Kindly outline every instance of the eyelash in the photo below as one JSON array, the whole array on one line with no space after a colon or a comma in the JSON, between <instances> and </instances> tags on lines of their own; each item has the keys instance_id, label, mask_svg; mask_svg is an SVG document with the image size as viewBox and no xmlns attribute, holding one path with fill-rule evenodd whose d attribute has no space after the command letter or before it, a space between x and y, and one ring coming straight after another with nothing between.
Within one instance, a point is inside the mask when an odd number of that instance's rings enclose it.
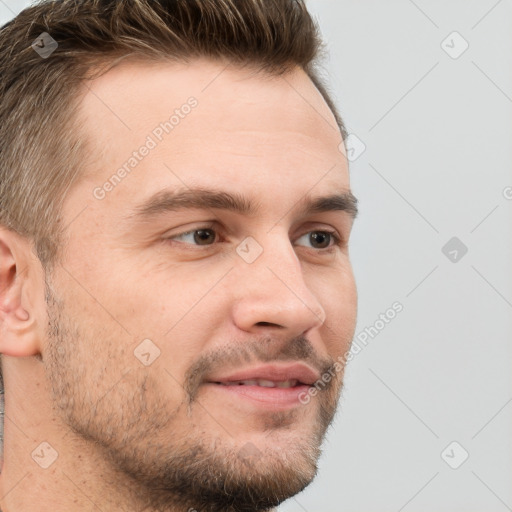
<instances>
[{"instance_id":1,"label":"eyelash","mask_svg":"<svg viewBox=\"0 0 512 512\"><path fill-rule=\"evenodd\" d=\"M163 238L164 242L183 244L187 249L194 250L199 250L202 248L211 248L215 243L205 245L203 246L195 244L191 244L186 242L180 242L173 239L175 238L193 233L197 231L205 230L209 230L213 231L217 234L219 234L219 230L214 228L211 225L199 226L191 230L175 234L170 237ZM310 233L327 233L334 239L334 243L326 248L316 249L312 247L308 248L318 253L323 253L332 252L337 247L344 247L344 240L339 236L336 231L325 228L323 229L316 229L308 231L297 238L301 238Z\"/></svg>"}]
</instances>

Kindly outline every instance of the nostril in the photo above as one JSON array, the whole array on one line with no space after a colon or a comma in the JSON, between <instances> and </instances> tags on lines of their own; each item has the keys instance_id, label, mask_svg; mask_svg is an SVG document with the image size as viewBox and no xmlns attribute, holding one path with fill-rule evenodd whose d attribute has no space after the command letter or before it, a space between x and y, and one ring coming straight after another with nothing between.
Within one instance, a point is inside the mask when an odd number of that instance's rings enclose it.
<instances>
[{"instance_id":1,"label":"nostril","mask_svg":"<svg viewBox=\"0 0 512 512\"><path fill-rule=\"evenodd\" d=\"M259 322L255 325L262 326L275 326L279 327L279 325L274 323L268 322L267 322L261 321L263 322Z\"/></svg>"}]
</instances>

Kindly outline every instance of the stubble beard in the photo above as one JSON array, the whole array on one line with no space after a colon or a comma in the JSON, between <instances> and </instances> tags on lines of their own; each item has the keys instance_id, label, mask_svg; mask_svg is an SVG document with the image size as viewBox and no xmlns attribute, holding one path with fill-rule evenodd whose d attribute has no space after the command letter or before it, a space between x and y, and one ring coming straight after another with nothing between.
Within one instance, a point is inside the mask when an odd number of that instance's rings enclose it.
<instances>
[{"instance_id":1,"label":"stubble beard","mask_svg":"<svg viewBox=\"0 0 512 512\"><path fill-rule=\"evenodd\" d=\"M259 449L249 442L241 443L222 435L212 436L190 419L203 407L194 392L170 413L168 404L154 396L158 391L147 378L129 381L132 392L120 386L109 393L110 408L99 395L91 402L94 389L80 356L88 342L97 342L94 337L83 335L87 331L67 313L66 303L58 298L47 282L46 297L49 322L47 350L43 361L56 413L67 427L93 451L98 451L117 477L118 488L109 490L113 494L127 492L132 496L126 502L127 510L169 512L194 510L198 512L249 512L268 511L304 489L315 478L322 440L335 414L342 385L342 375L316 396L317 416L309 438L286 442L285 435L294 430L296 410L264 415L262 428L270 437L280 436L284 444ZM183 429L184 417L192 423ZM112 410L126 412L113 417ZM193 371L188 384L193 381Z\"/></svg>"}]
</instances>

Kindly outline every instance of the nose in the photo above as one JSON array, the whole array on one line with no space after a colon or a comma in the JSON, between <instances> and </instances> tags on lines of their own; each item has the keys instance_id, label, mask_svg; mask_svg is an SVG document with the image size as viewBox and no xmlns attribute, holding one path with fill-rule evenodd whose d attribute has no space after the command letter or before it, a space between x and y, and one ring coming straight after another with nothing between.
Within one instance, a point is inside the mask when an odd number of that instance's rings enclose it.
<instances>
[{"instance_id":1,"label":"nose","mask_svg":"<svg viewBox=\"0 0 512 512\"><path fill-rule=\"evenodd\" d=\"M262 254L253 262L238 261L233 277L237 280L236 295L233 306L234 322L240 330L258 334L263 330L274 329L279 330L281 336L294 337L321 326L325 322L326 314L320 302L308 287L305 281L301 263L287 237L268 236Z\"/></svg>"}]
</instances>

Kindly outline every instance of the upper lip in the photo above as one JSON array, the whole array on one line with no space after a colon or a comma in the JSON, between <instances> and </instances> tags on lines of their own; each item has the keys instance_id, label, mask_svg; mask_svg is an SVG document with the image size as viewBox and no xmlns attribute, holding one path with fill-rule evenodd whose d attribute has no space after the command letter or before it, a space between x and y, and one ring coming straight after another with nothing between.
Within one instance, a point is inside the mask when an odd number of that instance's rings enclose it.
<instances>
[{"instance_id":1,"label":"upper lip","mask_svg":"<svg viewBox=\"0 0 512 512\"><path fill-rule=\"evenodd\" d=\"M208 378L208 382L227 382L262 379L276 382L280 382L290 380L297 380L300 384L313 385L320 377L319 373L315 371L307 365L303 363L293 363L295 364L281 365L273 364L260 366L248 369L241 370L227 375L217 376Z\"/></svg>"}]
</instances>

